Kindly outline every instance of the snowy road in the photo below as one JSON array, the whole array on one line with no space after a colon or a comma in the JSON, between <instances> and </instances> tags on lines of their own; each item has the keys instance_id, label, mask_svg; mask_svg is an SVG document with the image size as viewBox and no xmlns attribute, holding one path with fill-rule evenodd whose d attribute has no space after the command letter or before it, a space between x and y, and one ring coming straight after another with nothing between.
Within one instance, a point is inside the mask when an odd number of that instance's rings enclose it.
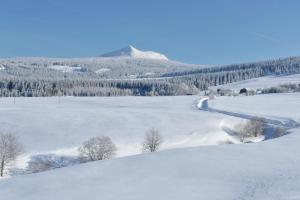
<instances>
[{"instance_id":1,"label":"snowy road","mask_svg":"<svg viewBox=\"0 0 300 200\"><path fill-rule=\"evenodd\" d=\"M198 101L197 106L200 110L212 113L221 114L242 119L248 120L252 119L256 117L263 117L266 123L265 130L263 138L257 138L250 142L256 142L264 140L272 139L278 137L276 133L276 127L282 127L288 134L288 130L299 127L299 122L298 122L293 119L285 117L276 117L276 119L272 118L269 118L265 116L258 115L254 115L237 112L235 112L214 108L209 106L209 99L207 98L203 98ZM229 135L236 138L239 134L234 130L230 128L223 125L222 130L226 132Z\"/></svg>"},{"instance_id":2,"label":"snowy road","mask_svg":"<svg viewBox=\"0 0 300 200\"><path fill-rule=\"evenodd\" d=\"M210 107L208 102L210 101L208 99L204 99L206 100L201 101L200 106L199 104L197 105L200 110L206 111L214 113L219 113L235 117L249 120L254 118L258 116L247 114L239 113L228 111L223 110ZM268 117L263 116L267 124L271 125L280 126L290 129L298 127L300 124L296 121L292 119L284 117L276 117L279 119L266 118Z\"/></svg>"}]
</instances>

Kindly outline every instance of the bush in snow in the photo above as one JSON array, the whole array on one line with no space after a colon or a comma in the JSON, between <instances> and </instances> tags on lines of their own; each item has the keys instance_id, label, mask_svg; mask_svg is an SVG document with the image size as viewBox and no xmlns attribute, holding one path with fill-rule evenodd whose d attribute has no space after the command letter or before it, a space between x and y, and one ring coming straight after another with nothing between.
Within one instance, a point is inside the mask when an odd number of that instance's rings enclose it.
<instances>
[{"instance_id":1,"label":"bush in snow","mask_svg":"<svg viewBox=\"0 0 300 200\"><path fill-rule=\"evenodd\" d=\"M274 136L276 137L280 137L286 134L286 130L284 128L280 127L276 127L274 131Z\"/></svg>"},{"instance_id":2,"label":"bush in snow","mask_svg":"<svg viewBox=\"0 0 300 200\"><path fill-rule=\"evenodd\" d=\"M267 88L262 90L262 93L266 94L269 93L283 93L288 92L288 89L280 86L276 87Z\"/></svg>"},{"instance_id":3,"label":"bush in snow","mask_svg":"<svg viewBox=\"0 0 300 200\"><path fill-rule=\"evenodd\" d=\"M4 172L4 167L5 169L6 165L14 161L23 151L22 147L15 135L14 135L10 133L0 133L0 176L3 176Z\"/></svg>"},{"instance_id":4,"label":"bush in snow","mask_svg":"<svg viewBox=\"0 0 300 200\"><path fill-rule=\"evenodd\" d=\"M59 156L58 156L54 154L47 154L45 155L38 155L32 156L29 162L28 163L27 171L31 173L34 173L41 172L57 168L67 167L68 166L80 163L80 161L79 159L75 157Z\"/></svg>"},{"instance_id":5,"label":"bush in snow","mask_svg":"<svg viewBox=\"0 0 300 200\"><path fill-rule=\"evenodd\" d=\"M143 152L153 152L157 151L160 147L163 141L163 139L158 129L152 128L148 131L147 131L143 142L142 144L142 148Z\"/></svg>"},{"instance_id":6,"label":"bush in snow","mask_svg":"<svg viewBox=\"0 0 300 200\"><path fill-rule=\"evenodd\" d=\"M292 91L296 91L298 89L299 85L297 84L283 84L281 85L280 86L280 87L285 88Z\"/></svg>"},{"instance_id":7,"label":"bush in snow","mask_svg":"<svg viewBox=\"0 0 300 200\"><path fill-rule=\"evenodd\" d=\"M217 93L221 96L233 96L234 95L234 91L229 89L218 88L217 91Z\"/></svg>"},{"instance_id":8,"label":"bush in snow","mask_svg":"<svg viewBox=\"0 0 300 200\"><path fill-rule=\"evenodd\" d=\"M111 140L109 137L103 136L99 136L97 137L93 137L88 140L82 144L82 145L78 150L80 154L81 157L86 160L94 161L98 160L109 159L115 156L115 153L117 149L115 145Z\"/></svg>"},{"instance_id":9,"label":"bush in snow","mask_svg":"<svg viewBox=\"0 0 300 200\"><path fill-rule=\"evenodd\" d=\"M256 137L263 134L264 130L265 124L266 123L264 118L260 117L256 117L251 119L250 120L246 125L245 128L252 137Z\"/></svg>"},{"instance_id":10,"label":"bush in snow","mask_svg":"<svg viewBox=\"0 0 300 200\"><path fill-rule=\"evenodd\" d=\"M281 84L283 85L276 86L269 88L262 89L262 93L281 93L294 92L298 92L300 91L299 86L298 84Z\"/></svg>"},{"instance_id":11,"label":"bush in snow","mask_svg":"<svg viewBox=\"0 0 300 200\"><path fill-rule=\"evenodd\" d=\"M235 129L239 135L241 143L242 142L244 142L244 139L248 137L257 137L263 134L265 126L265 119L260 117L255 117L251 119L245 124L238 124L235 128Z\"/></svg>"},{"instance_id":12,"label":"bush in snow","mask_svg":"<svg viewBox=\"0 0 300 200\"><path fill-rule=\"evenodd\" d=\"M246 134L248 133L244 131L244 127L245 125L241 123L239 124L237 124L234 128L235 131L239 138L240 142L244 142L244 141L246 137L250 137Z\"/></svg>"}]
</instances>

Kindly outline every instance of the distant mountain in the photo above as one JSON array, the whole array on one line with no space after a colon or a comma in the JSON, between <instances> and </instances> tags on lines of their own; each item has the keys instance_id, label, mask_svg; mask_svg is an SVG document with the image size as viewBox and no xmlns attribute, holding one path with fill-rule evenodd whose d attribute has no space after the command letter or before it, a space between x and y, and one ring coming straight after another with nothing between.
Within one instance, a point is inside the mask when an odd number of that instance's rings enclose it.
<instances>
[{"instance_id":1,"label":"distant mountain","mask_svg":"<svg viewBox=\"0 0 300 200\"><path fill-rule=\"evenodd\" d=\"M124 58L130 58L147 59L166 60L168 60L168 58L164 55L156 52L150 51L142 51L130 45L119 50L113 51L112 52L101 55L98 57L112 57L119 58L117 57Z\"/></svg>"},{"instance_id":2,"label":"distant mountain","mask_svg":"<svg viewBox=\"0 0 300 200\"><path fill-rule=\"evenodd\" d=\"M147 78L159 77L164 74L180 71L185 71L196 70L205 66L200 65L188 64L170 60L162 54L150 51L142 51L130 46L128 46L122 49L96 57L74 58L58 58L36 57L1 58L0 59L0 82L2 77L13 77L38 79L36 78L63 79L67 77L70 79L124 79Z\"/></svg>"},{"instance_id":3,"label":"distant mountain","mask_svg":"<svg viewBox=\"0 0 300 200\"><path fill-rule=\"evenodd\" d=\"M70 58L58 58L36 57L10 58L6 58L0 59L0 79L1 81L1 76L6 77L10 76L14 77L39 78L43 77L54 78L63 78L67 75L70 79L72 77L76 79L81 78L122 79L152 77L159 77L163 74L178 71L186 71L199 69L205 67L200 65L187 64L165 59L159 59L157 55L155 58L150 57L148 53L146 57L140 59L141 55L137 55L135 50L133 56L105 57Z\"/></svg>"}]
</instances>

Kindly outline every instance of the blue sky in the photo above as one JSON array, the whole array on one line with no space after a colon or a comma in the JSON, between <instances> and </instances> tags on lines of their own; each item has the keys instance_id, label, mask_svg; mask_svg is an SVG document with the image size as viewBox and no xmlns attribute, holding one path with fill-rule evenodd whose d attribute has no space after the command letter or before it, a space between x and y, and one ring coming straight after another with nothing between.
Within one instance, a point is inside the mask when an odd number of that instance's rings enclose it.
<instances>
[{"instance_id":1,"label":"blue sky","mask_svg":"<svg viewBox=\"0 0 300 200\"><path fill-rule=\"evenodd\" d=\"M208 64L225 64L261 60L290 56L300 55L300 1L283 0L185 0L41 0L0 0L0 57L31 56L70 57L82 57L95 56L109 51L118 49L129 44L143 50L154 50L165 54L171 59L189 63Z\"/></svg>"}]
</instances>

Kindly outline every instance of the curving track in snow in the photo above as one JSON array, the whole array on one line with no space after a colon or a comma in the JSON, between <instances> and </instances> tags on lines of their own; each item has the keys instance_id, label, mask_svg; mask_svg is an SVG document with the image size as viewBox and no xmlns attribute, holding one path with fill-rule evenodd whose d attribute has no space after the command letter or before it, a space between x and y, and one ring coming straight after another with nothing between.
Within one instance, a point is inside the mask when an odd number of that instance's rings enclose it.
<instances>
[{"instance_id":1,"label":"curving track in snow","mask_svg":"<svg viewBox=\"0 0 300 200\"><path fill-rule=\"evenodd\" d=\"M200 110L207 111L215 113L219 113L235 117L249 120L254 118L258 116L256 116L247 114L239 113L228 111L223 110L209 107L209 100L208 98L204 98L200 100L199 101L197 105L197 106ZM289 128L289 129L298 127L300 124L296 121L292 119L284 117L277 117L281 119L282 120L267 118L263 116L266 122L270 125L281 126L285 128Z\"/></svg>"},{"instance_id":2,"label":"curving track in snow","mask_svg":"<svg viewBox=\"0 0 300 200\"><path fill-rule=\"evenodd\" d=\"M265 136L265 140L274 138L274 127L280 127L284 128L287 132L287 130L299 127L300 125L298 122L290 118L284 117L275 117L279 119L274 119L263 116L262 116L265 120L267 126L266 127L267 133ZM209 112L222 114L239 118L249 120L254 118L258 116L248 114L233 112L219 109L213 108L209 106L209 99L207 98L203 98L199 100L197 105L198 109ZM235 131L230 129L227 127L222 127L224 131L228 133L230 135L236 135Z\"/></svg>"}]
</instances>

